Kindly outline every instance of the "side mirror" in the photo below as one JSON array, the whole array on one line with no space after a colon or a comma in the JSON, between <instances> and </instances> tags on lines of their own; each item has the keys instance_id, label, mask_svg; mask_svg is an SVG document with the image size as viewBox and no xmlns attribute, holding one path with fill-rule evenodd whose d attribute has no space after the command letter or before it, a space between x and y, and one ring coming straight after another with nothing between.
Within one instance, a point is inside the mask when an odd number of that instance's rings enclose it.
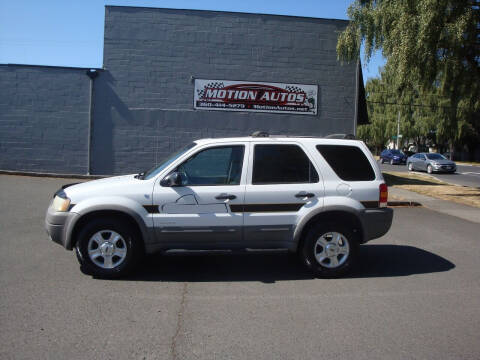
<instances>
[{"instance_id":1,"label":"side mirror","mask_svg":"<svg viewBox=\"0 0 480 360\"><path fill-rule=\"evenodd\" d=\"M177 172L173 172L161 180L160 185L164 187L170 187L181 186L182 184L182 178L181 174Z\"/></svg>"}]
</instances>

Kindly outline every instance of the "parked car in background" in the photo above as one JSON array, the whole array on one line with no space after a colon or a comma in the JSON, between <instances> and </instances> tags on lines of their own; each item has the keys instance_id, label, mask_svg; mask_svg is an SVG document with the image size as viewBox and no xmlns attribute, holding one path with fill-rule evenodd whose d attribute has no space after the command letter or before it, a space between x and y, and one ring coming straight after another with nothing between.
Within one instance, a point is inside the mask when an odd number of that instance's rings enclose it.
<instances>
[{"instance_id":1,"label":"parked car in background","mask_svg":"<svg viewBox=\"0 0 480 360\"><path fill-rule=\"evenodd\" d=\"M407 157L402 151L394 149L384 149L380 155L380 162L382 163L387 162L391 164L391 165L398 164L405 164L407 159Z\"/></svg>"},{"instance_id":2,"label":"parked car in background","mask_svg":"<svg viewBox=\"0 0 480 360\"><path fill-rule=\"evenodd\" d=\"M407 159L407 166L409 171L418 170L425 171L430 174L434 172L447 172L454 173L456 170L456 163L446 158L442 155L437 153L417 153Z\"/></svg>"}]
</instances>

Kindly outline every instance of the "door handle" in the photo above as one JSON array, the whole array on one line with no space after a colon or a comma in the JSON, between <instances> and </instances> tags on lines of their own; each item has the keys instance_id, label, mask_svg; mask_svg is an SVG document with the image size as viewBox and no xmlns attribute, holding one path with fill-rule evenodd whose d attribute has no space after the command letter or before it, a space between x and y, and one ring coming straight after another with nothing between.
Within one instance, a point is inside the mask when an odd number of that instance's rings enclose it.
<instances>
[{"instance_id":1,"label":"door handle","mask_svg":"<svg viewBox=\"0 0 480 360\"><path fill-rule=\"evenodd\" d=\"M222 193L216 196L215 195L215 199L220 200L231 200L236 199L236 196L232 194Z\"/></svg>"},{"instance_id":2,"label":"door handle","mask_svg":"<svg viewBox=\"0 0 480 360\"><path fill-rule=\"evenodd\" d=\"M308 193L304 191L302 191L298 193L295 196L295 197L300 198L306 198L304 197L310 198L316 196L312 193Z\"/></svg>"}]
</instances>

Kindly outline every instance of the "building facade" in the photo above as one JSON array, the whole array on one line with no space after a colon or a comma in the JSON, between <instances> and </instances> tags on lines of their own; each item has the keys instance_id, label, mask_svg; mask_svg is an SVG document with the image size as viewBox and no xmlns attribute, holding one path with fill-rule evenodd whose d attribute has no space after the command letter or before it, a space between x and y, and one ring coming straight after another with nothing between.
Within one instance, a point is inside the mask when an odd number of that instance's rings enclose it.
<instances>
[{"instance_id":1,"label":"building facade","mask_svg":"<svg viewBox=\"0 0 480 360\"><path fill-rule=\"evenodd\" d=\"M0 170L6 170L105 175L136 172L150 168L170 153L197 138L247 135L257 130L280 134L325 136L334 133L355 133L356 125L367 122L361 70L358 64L341 64L337 59L336 50L337 36L349 22L340 20L222 12L107 6L105 16L104 69L81 69L0 64ZM225 96L216 101L229 108L201 108L198 96ZM291 106L307 97L301 106ZM223 104L228 96L233 104ZM272 102L275 96L284 103ZM287 99L294 101L285 105Z\"/></svg>"}]
</instances>

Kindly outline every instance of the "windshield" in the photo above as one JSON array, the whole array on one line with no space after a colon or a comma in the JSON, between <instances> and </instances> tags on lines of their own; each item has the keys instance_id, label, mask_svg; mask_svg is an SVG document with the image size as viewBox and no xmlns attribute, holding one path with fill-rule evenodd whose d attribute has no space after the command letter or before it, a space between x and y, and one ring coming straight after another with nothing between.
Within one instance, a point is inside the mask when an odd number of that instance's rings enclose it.
<instances>
[{"instance_id":1,"label":"windshield","mask_svg":"<svg viewBox=\"0 0 480 360\"><path fill-rule=\"evenodd\" d=\"M435 153L431 153L433 154L426 154L426 157L431 160L442 160L446 159L443 155Z\"/></svg>"},{"instance_id":2,"label":"windshield","mask_svg":"<svg viewBox=\"0 0 480 360\"><path fill-rule=\"evenodd\" d=\"M194 141L193 143L187 145L176 152L170 155L169 157L159 164L155 166L144 174L143 178L148 180L154 177L169 165L185 153L192 148L197 145Z\"/></svg>"},{"instance_id":3,"label":"windshield","mask_svg":"<svg viewBox=\"0 0 480 360\"><path fill-rule=\"evenodd\" d=\"M399 150L391 150L391 153L395 155L404 155L403 152L402 152Z\"/></svg>"}]
</instances>

